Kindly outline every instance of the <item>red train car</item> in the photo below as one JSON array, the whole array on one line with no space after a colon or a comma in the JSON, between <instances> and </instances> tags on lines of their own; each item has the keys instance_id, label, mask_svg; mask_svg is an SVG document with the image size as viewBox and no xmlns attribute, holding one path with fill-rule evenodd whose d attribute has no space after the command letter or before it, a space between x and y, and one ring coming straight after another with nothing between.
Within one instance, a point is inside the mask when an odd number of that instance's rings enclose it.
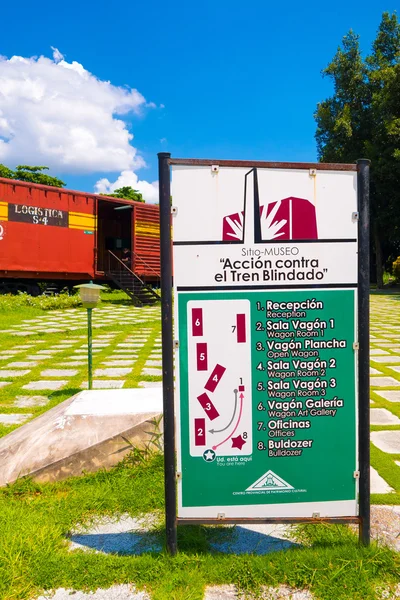
<instances>
[{"instance_id":1,"label":"red train car","mask_svg":"<svg viewBox=\"0 0 400 600\"><path fill-rule=\"evenodd\" d=\"M158 284L160 275L159 206L13 180L0 178L0 291L13 291L17 289L25 289L32 292L37 288L37 282L59 282L73 284L88 280L111 281L132 294L145 284Z\"/></svg>"}]
</instances>

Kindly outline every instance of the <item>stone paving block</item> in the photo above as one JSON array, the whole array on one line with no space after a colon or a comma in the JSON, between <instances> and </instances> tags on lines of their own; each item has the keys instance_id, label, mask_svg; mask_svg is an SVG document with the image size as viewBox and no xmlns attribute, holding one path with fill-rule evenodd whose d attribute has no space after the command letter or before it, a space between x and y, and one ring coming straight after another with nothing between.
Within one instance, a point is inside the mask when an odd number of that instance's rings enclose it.
<instances>
[{"instance_id":1,"label":"stone paving block","mask_svg":"<svg viewBox=\"0 0 400 600\"><path fill-rule=\"evenodd\" d=\"M22 350L5 350L0 352L0 355L15 355L22 352L20 351Z\"/></svg>"},{"instance_id":2,"label":"stone paving block","mask_svg":"<svg viewBox=\"0 0 400 600\"><path fill-rule=\"evenodd\" d=\"M376 392L376 393L383 398L391 402L400 402L400 392L396 390L388 390L386 391L380 390Z\"/></svg>"},{"instance_id":3,"label":"stone paving block","mask_svg":"<svg viewBox=\"0 0 400 600\"><path fill-rule=\"evenodd\" d=\"M46 349L40 350L38 350L37 353L38 355L45 354L55 354L59 352L60 352L60 350L54 349L51 347Z\"/></svg>"},{"instance_id":4,"label":"stone paving block","mask_svg":"<svg viewBox=\"0 0 400 600\"><path fill-rule=\"evenodd\" d=\"M151 598L147 592L143 591L137 591L133 585L129 584L122 584L120 585L114 585L109 588L99 588L95 591L86 592L73 590L72 589L58 588L55 592L44 592L44 595L40 596L37 600L151 600Z\"/></svg>"},{"instance_id":5,"label":"stone paving block","mask_svg":"<svg viewBox=\"0 0 400 600\"><path fill-rule=\"evenodd\" d=\"M15 350L24 350L28 349L33 348L35 347L35 343L29 343L31 344L18 345L14 345L13 348Z\"/></svg>"},{"instance_id":6,"label":"stone paving block","mask_svg":"<svg viewBox=\"0 0 400 600\"><path fill-rule=\"evenodd\" d=\"M396 363L400 363L400 356L394 355L389 355L391 356L377 357L371 357L371 360L382 364Z\"/></svg>"},{"instance_id":7,"label":"stone paving block","mask_svg":"<svg viewBox=\"0 0 400 600\"><path fill-rule=\"evenodd\" d=\"M96 369L94 373L94 376L101 377L107 377L105 376L112 377L120 377L128 375L132 370L132 368L107 368L103 369Z\"/></svg>"},{"instance_id":8,"label":"stone paving block","mask_svg":"<svg viewBox=\"0 0 400 600\"><path fill-rule=\"evenodd\" d=\"M388 410L383 408L375 408L370 410L371 425L400 425L400 419L395 415Z\"/></svg>"},{"instance_id":9,"label":"stone paving block","mask_svg":"<svg viewBox=\"0 0 400 600\"><path fill-rule=\"evenodd\" d=\"M400 454L400 430L388 430L384 431L377 431L371 432L371 440L374 444L377 447L384 452L391 454Z\"/></svg>"},{"instance_id":10,"label":"stone paving block","mask_svg":"<svg viewBox=\"0 0 400 600\"><path fill-rule=\"evenodd\" d=\"M389 387L400 386L400 382L395 379L391 377L371 377L370 380L370 385L373 387Z\"/></svg>"},{"instance_id":11,"label":"stone paving block","mask_svg":"<svg viewBox=\"0 0 400 600\"><path fill-rule=\"evenodd\" d=\"M125 382L124 380L93 380L93 389L121 389L123 386ZM82 383L80 387L83 389L88 389L88 382L86 381Z\"/></svg>"},{"instance_id":12,"label":"stone paving block","mask_svg":"<svg viewBox=\"0 0 400 600\"><path fill-rule=\"evenodd\" d=\"M12 425L22 424L23 423L32 416L32 414L22 413L18 413L16 414L0 414L0 424L7 425L11 426Z\"/></svg>"},{"instance_id":13,"label":"stone paving block","mask_svg":"<svg viewBox=\"0 0 400 600\"><path fill-rule=\"evenodd\" d=\"M142 348L143 344L133 343L120 343L116 345L119 348Z\"/></svg>"},{"instance_id":14,"label":"stone paving block","mask_svg":"<svg viewBox=\"0 0 400 600\"><path fill-rule=\"evenodd\" d=\"M78 369L48 369L43 371L39 374L43 377L70 377L74 376L78 373Z\"/></svg>"},{"instance_id":15,"label":"stone paving block","mask_svg":"<svg viewBox=\"0 0 400 600\"><path fill-rule=\"evenodd\" d=\"M153 360L149 359L151 360L147 360L145 364L147 368L148 367L161 367L162 365L162 360Z\"/></svg>"},{"instance_id":16,"label":"stone paving block","mask_svg":"<svg viewBox=\"0 0 400 600\"><path fill-rule=\"evenodd\" d=\"M37 366L39 363L36 361L18 361L16 362L8 363L7 368L31 368Z\"/></svg>"},{"instance_id":17,"label":"stone paving block","mask_svg":"<svg viewBox=\"0 0 400 600\"><path fill-rule=\"evenodd\" d=\"M23 408L39 406L43 406L47 404L49 400L49 398L45 396L17 396L13 404L19 408Z\"/></svg>"},{"instance_id":18,"label":"stone paving block","mask_svg":"<svg viewBox=\"0 0 400 600\"><path fill-rule=\"evenodd\" d=\"M2 388L8 385L11 385L11 382L8 382L0 381L0 388Z\"/></svg>"},{"instance_id":19,"label":"stone paving block","mask_svg":"<svg viewBox=\"0 0 400 600\"><path fill-rule=\"evenodd\" d=\"M25 357L26 359L31 360L37 361L42 360L50 359L54 359L54 356L51 354L47 354L49 355L29 355Z\"/></svg>"},{"instance_id":20,"label":"stone paving block","mask_svg":"<svg viewBox=\"0 0 400 600\"><path fill-rule=\"evenodd\" d=\"M395 461L395 464L400 467L400 461Z\"/></svg>"},{"instance_id":21,"label":"stone paving block","mask_svg":"<svg viewBox=\"0 0 400 600\"><path fill-rule=\"evenodd\" d=\"M162 386L162 381L155 381L157 382L151 381L143 381L139 382L139 387L146 388L161 388Z\"/></svg>"},{"instance_id":22,"label":"stone paving block","mask_svg":"<svg viewBox=\"0 0 400 600\"><path fill-rule=\"evenodd\" d=\"M125 367L132 366L134 365L136 361L131 359L124 359L120 360L116 359L118 360L110 360L104 361L101 363L107 367Z\"/></svg>"},{"instance_id":23,"label":"stone paving block","mask_svg":"<svg viewBox=\"0 0 400 600\"><path fill-rule=\"evenodd\" d=\"M141 373L142 375L155 376L162 376L162 369L152 368L144 368Z\"/></svg>"},{"instance_id":24,"label":"stone paving block","mask_svg":"<svg viewBox=\"0 0 400 600\"><path fill-rule=\"evenodd\" d=\"M12 335L15 336L26 336L35 335L38 333L35 331L31 331L32 330L28 331L23 331L13 332Z\"/></svg>"},{"instance_id":25,"label":"stone paving block","mask_svg":"<svg viewBox=\"0 0 400 600\"><path fill-rule=\"evenodd\" d=\"M370 367L370 375L382 375L382 372L381 372L374 368Z\"/></svg>"},{"instance_id":26,"label":"stone paving block","mask_svg":"<svg viewBox=\"0 0 400 600\"><path fill-rule=\"evenodd\" d=\"M374 348L370 350L370 354L371 356L378 355L389 355L390 353L384 350L380 349L374 349Z\"/></svg>"},{"instance_id":27,"label":"stone paving block","mask_svg":"<svg viewBox=\"0 0 400 600\"><path fill-rule=\"evenodd\" d=\"M33 390L59 390L69 382L66 380L59 380L61 381L53 380L40 380L38 381L34 381L22 386L22 389Z\"/></svg>"},{"instance_id":28,"label":"stone paving block","mask_svg":"<svg viewBox=\"0 0 400 600\"><path fill-rule=\"evenodd\" d=\"M0 377L8 378L21 377L26 375L30 373L30 369L18 370L0 369Z\"/></svg>"},{"instance_id":29,"label":"stone paving block","mask_svg":"<svg viewBox=\"0 0 400 600\"><path fill-rule=\"evenodd\" d=\"M75 344L76 343L63 344L65 343L61 344L60 344L52 346L52 350L66 350L73 347Z\"/></svg>"}]
</instances>

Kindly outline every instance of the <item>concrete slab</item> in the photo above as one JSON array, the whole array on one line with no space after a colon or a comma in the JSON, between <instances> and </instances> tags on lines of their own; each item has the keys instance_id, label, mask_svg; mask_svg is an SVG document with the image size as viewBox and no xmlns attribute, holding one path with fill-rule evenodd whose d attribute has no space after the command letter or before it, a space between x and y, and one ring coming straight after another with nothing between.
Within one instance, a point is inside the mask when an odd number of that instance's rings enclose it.
<instances>
[{"instance_id":1,"label":"concrete slab","mask_svg":"<svg viewBox=\"0 0 400 600\"><path fill-rule=\"evenodd\" d=\"M2 424L8 426L20 424L24 423L26 420L32 416L32 414L22 413L13 414L9 413L10 414L0 414L0 424Z\"/></svg>"},{"instance_id":2,"label":"concrete slab","mask_svg":"<svg viewBox=\"0 0 400 600\"><path fill-rule=\"evenodd\" d=\"M88 360L71 360L71 361L66 359L63 363L59 363L54 365L54 366L61 367L73 368L74 367L80 367L88 364Z\"/></svg>"},{"instance_id":3,"label":"concrete slab","mask_svg":"<svg viewBox=\"0 0 400 600\"><path fill-rule=\"evenodd\" d=\"M120 343L116 345L119 348L136 348L138 349L143 347L143 344L133 343Z\"/></svg>"},{"instance_id":4,"label":"concrete slab","mask_svg":"<svg viewBox=\"0 0 400 600\"><path fill-rule=\"evenodd\" d=\"M141 373L142 375L155 376L162 376L162 371L161 369L153 368L144 368Z\"/></svg>"},{"instance_id":5,"label":"concrete slab","mask_svg":"<svg viewBox=\"0 0 400 600\"><path fill-rule=\"evenodd\" d=\"M121 585L113 585L112 587L104 589L99 588L95 591L85 592L62 588L57 589L55 592L46 592L41 596L36 600L119 600L150 600L150 596L145 591L137 591L135 587L129 584L123 584Z\"/></svg>"},{"instance_id":6,"label":"concrete slab","mask_svg":"<svg viewBox=\"0 0 400 600\"><path fill-rule=\"evenodd\" d=\"M377 348L373 348L370 350L370 354L371 356L380 355L389 355L390 353L384 350Z\"/></svg>"},{"instance_id":7,"label":"concrete slab","mask_svg":"<svg viewBox=\"0 0 400 600\"><path fill-rule=\"evenodd\" d=\"M120 389L124 386L125 380L93 380L92 385L93 383L93 389L97 390L108 389ZM79 386L83 389L88 389L88 382L86 381Z\"/></svg>"},{"instance_id":8,"label":"concrete slab","mask_svg":"<svg viewBox=\"0 0 400 600\"><path fill-rule=\"evenodd\" d=\"M370 367L370 375L382 375L382 372L381 372L374 368Z\"/></svg>"},{"instance_id":9,"label":"concrete slab","mask_svg":"<svg viewBox=\"0 0 400 600\"><path fill-rule=\"evenodd\" d=\"M390 402L400 402L400 392L396 390L388 390L386 391L380 390L376 392L379 396L386 400Z\"/></svg>"},{"instance_id":10,"label":"concrete slab","mask_svg":"<svg viewBox=\"0 0 400 600\"><path fill-rule=\"evenodd\" d=\"M388 430L384 431L377 431L371 432L371 440L374 444L377 447L384 452L391 454L400 454L400 430Z\"/></svg>"},{"instance_id":11,"label":"concrete slab","mask_svg":"<svg viewBox=\"0 0 400 600\"><path fill-rule=\"evenodd\" d=\"M159 535L156 535L152 528L154 528L154 515L146 515L142 518L133 518L126 514L119 517L108 517L100 519L93 525L89 528L73 533L71 537L70 548L72 550L81 549L85 550L92 549L100 553L126 555L138 555L147 552L160 552L162 549L162 542Z\"/></svg>"},{"instance_id":12,"label":"concrete slab","mask_svg":"<svg viewBox=\"0 0 400 600\"><path fill-rule=\"evenodd\" d=\"M373 387L389 387L400 386L400 382L397 380L391 377L371 377L370 380L370 385Z\"/></svg>"},{"instance_id":13,"label":"concrete slab","mask_svg":"<svg viewBox=\"0 0 400 600\"><path fill-rule=\"evenodd\" d=\"M268 554L272 552L291 548L299 545L291 540L291 527L283 524L261 525L256 524L252 525L239 525L232 529L231 535L224 535L222 539L213 541L210 544L212 548L220 552L238 555L241 554L255 553L259 555Z\"/></svg>"},{"instance_id":14,"label":"concrete slab","mask_svg":"<svg viewBox=\"0 0 400 600\"><path fill-rule=\"evenodd\" d=\"M374 408L370 410L371 425L400 425L400 419L395 415L388 410L383 408Z\"/></svg>"},{"instance_id":15,"label":"concrete slab","mask_svg":"<svg viewBox=\"0 0 400 600\"><path fill-rule=\"evenodd\" d=\"M0 381L0 388L2 388L8 385L11 385L11 382L8 382Z\"/></svg>"},{"instance_id":16,"label":"concrete slab","mask_svg":"<svg viewBox=\"0 0 400 600\"><path fill-rule=\"evenodd\" d=\"M385 494L393 492L394 490L378 473L373 467L370 467L370 489L371 493L381 494Z\"/></svg>"},{"instance_id":17,"label":"concrete slab","mask_svg":"<svg viewBox=\"0 0 400 600\"><path fill-rule=\"evenodd\" d=\"M385 364L400 363L400 356L396 355L389 355L391 356L380 357L382 356L375 357L371 357L371 361L375 362L382 364Z\"/></svg>"},{"instance_id":18,"label":"concrete slab","mask_svg":"<svg viewBox=\"0 0 400 600\"><path fill-rule=\"evenodd\" d=\"M146 381L140 381L138 385L143 388L162 388L162 381L155 381L157 382L151 381L152 382Z\"/></svg>"},{"instance_id":19,"label":"concrete slab","mask_svg":"<svg viewBox=\"0 0 400 600\"><path fill-rule=\"evenodd\" d=\"M395 461L395 464L400 467L400 461Z\"/></svg>"},{"instance_id":20,"label":"concrete slab","mask_svg":"<svg viewBox=\"0 0 400 600\"><path fill-rule=\"evenodd\" d=\"M124 359L120 360L116 359L118 360L112 360L104 361L101 363L107 367L125 367L132 366L135 364L135 360L129 359Z\"/></svg>"},{"instance_id":21,"label":"concrete slab","mask_svg":"<svg viewBox=\"0 0 400 600\"><path fill-rule=\"evenodd\" d=\"M9 378L21 377L26 375L30 373L30 369L20 370L0 369L0 377Z\"/></svg>"},{"instance_id":22,"label":"concrete slab","mask_svg":"<svg viewBox=\"0 0 400 600\"><path fill-rule=\"evenodd\" d=\"M134 447L143 448L149 443L157 429L154 419L162 414L162 390L126 389L82 392L51 409L19 429L0 439L0 486L5 485L24 475L29 475L40 481L53 481L80 474L85 471L92 472L102 468L108 468L118 463L131 450L131 446L125 442L128 438ZM21 416L27 419L30 415L25 414Z\"/></svg>"},{"instance_id":23,"label":"concrete slab","mask_svg":"<svg viewBox=\"0 0 400 600\"><path fill-rule=\"evenodd\" d=\"M39 374L43 377L71 377L76 375L79 371L76 369L46 369Z\"/></svg>"},{"instance_id":24,"label":"concrete slab","mask_svg":"<svg viewBox=\"0 0 400 600\"><path fill-rule=\"evenodd\" d=\"M94 372L94 376L99 377L122 377L128 375L132 370L132 368L106 368L104 369L96 369Z\"/></svg>"},{"instance_id":25,"label":"concrete slab","mask_svg":"<svg viewBox=\"0 0 400 600\"><path fill-rule=\"evenodd\" d=\"M43 406L47 404L50 399L46 396L42 396L17 396L13 404L15 407L22 408L41 406Z\"/></svg>"},{"instance_id":26,"label":"concrete slab","mask_svg":"<svg viewBox=\"0 0 400 600\"><path fill-rule=\"evenodd\" d=\"M55 380L42 380L38 381L34 381L22 386L22 389L31 390L59 390L69 382L67 380L63 380L59 381Z\"/></svg>"},{"instance_id":27,"label":"concrete slab","mask_svg":"<svg viewBox=\"0 0 400 600\"><path fill-rule=\"evenodd\" d=\"M161 367L162 365L162 360L154 360L148 359L145 364L147 368L148 367L157 367L157 366Z\"/></svg>"}]
</instances>

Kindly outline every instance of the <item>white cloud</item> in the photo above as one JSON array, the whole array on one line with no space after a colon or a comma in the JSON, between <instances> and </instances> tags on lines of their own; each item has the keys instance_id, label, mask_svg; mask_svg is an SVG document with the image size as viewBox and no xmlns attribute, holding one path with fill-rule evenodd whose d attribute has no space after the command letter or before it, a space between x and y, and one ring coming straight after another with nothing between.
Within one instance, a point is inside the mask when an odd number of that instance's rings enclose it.
<instances>
[{"instance_id":1,"label":"white cloud","mask_svg":"<svg viewBox=\"0 0 400 600\"><path fill-rule=\"evenodd\" d=\"M114 182L110 182L107 178L103 178L98 181L95 186L95 193L111 193L120 188L125 186L129 186L142 193L144 199L150 203L156 203L159 201L158 182L156 181L150 183L143 180L139 180L137 174L130 170L126 170L121 172L120 176Z\"/></svg>"},{"instance_id":2,"label":"white cloud","mask_svg":"<svg viewBox=\"0 0 400 600\"><path fill-rule=\"evenodd\" d=\"M53 59L38 57L26 58L14 56L9 59L0 56L0 161L12 167L17 164L43 164L49 166L58 174L66 173L117 172L129 173L145 164L135 147L131 145L133 137L124 121L120 117L131 113L138 114L146 107L152 106L137 90L127 87L119 87L98 78L76 61L69 63L57 48L53 48ZM151 188L153 184L138 182Z\"/></svg>"},{"instance_id":3,"label":"white cloud","mask_svg":"<svg viewBox=\"0 0 400 600\"><path fill-rule=\"evenodd\" d=\"M53 50L53 58L56 63L57 63L64 59L64 55L56 48L52 46L51 45L51 49Z\"/></svg>"}]
</instances>

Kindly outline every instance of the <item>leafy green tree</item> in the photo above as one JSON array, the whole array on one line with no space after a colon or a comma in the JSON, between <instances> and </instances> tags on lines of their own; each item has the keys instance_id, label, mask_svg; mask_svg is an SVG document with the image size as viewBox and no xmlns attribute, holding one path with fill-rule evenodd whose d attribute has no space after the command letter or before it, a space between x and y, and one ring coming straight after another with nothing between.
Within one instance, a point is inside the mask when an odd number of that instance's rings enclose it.
<instances>
[{"instance_id":1,"label":"leafy green tree","mask_svg":"<svg viewBox=\"0 0 400 600\"><path fill-rule=\"evenodd\" d=\"M13 179L14 177L14 172L3 164L0 164L0 177L5 178Z\"/></svg>"},{"instance_id":2,"label":"leafy green tree","mask_svg":"<svg viewBox=\"0 0 400 600\"><path fill-rule=\"evenodd\" d=\"M315 116L317 124L316 137L319 157L322 162L353 162L358 158L371 158L371 218L373 245L376 262L376 274L378 287L383 287L383 264L392 254L400 249L400 39L400 25L396 15L384 12L370 55L363 59L360 49L358 36L351 31L346 35L328 67L323 71L323 75L331 78L334 85L334 94L318 105Z\"/></svg>"},{"instance_id":3,"label":"leafy green tree","mask_svg":"<svg viewBox=\"0 0 400 600\"><path fill-rule=\"evenodd\" d=\"M63 187L67 184L60 179L46 174L43 172L49 169L45 166L38 166L18 165L14 171L13 171L4 165L0 164L0 177L3 177L11 179L57 187Z\"/></svg>"},{"instance_id":4,"label":"leafy green tree","mask_svg":"<svg viewBox=\"0 0 400 600\"><path fill-rule=\"evenodd\" d=\"M145 202L141 193L130 186L124 186L117 189L113 192L115 193L101 194L110 197L133 200L139 202Z\"/></svg>"}]
</instances>

